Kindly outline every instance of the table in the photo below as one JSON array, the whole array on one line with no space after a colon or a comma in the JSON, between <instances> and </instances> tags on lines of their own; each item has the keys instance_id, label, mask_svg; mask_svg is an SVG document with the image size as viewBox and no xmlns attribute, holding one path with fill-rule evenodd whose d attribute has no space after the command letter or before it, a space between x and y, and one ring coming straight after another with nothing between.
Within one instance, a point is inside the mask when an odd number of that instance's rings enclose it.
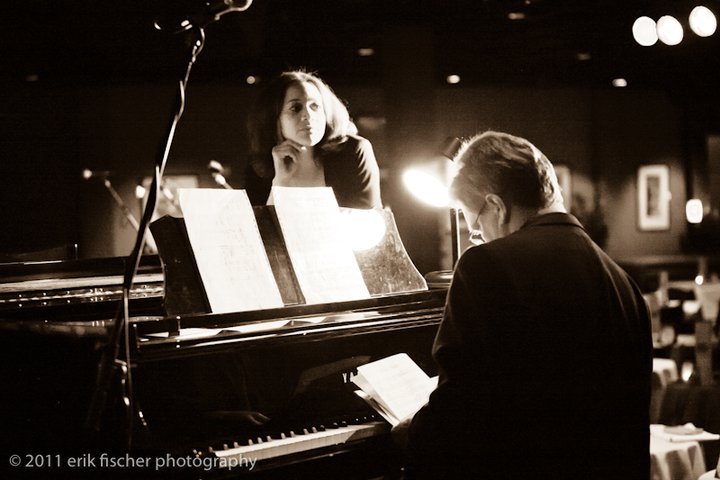
<instances>
[{"instance_id":1,"label":"table","mask_svg":"<svg viewBox=\"0 0 720 480\"><path fill-rule=\"evenodd\" d=\"M707 471L703 451L698 441L685 442L673 442L651 435L650 440L651 468L651 480L696 480Z\"/></svg>"}]
</instances>

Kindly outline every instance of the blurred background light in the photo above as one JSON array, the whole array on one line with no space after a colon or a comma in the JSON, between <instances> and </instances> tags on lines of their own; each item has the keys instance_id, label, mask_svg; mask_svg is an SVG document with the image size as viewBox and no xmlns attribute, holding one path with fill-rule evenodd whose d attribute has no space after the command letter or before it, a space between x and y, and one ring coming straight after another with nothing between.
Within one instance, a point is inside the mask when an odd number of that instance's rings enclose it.
<instances>
[{"instance_id":1,"label":"blurred background light","mask_svg":"<svg viewBox=\"0 0 720 480\"><path fill-rule=\"evenodd\" d=\"M688 222L694 224L698 224L702 222L704 213L703 210L703 202L699 199L691 199L686 202L686 218Z\"/></svg>"},{"instance_id":2,"label":"blurred background light","mask_svg":"<svg viewBox=\"0 0 720 480\"><path fill-rule=\"evenodd\" d=\"M455 74L451 74L453 75L448 75L446 78L446 80L448 84L458 84L461 80L460 76Z\"/></svg>"},{"instance_id":3,"label":"blurred background light","mask_svg":"<svg viewBox=\"0 0 720 480\"><path fill-rule=\"evenodd\" d=\"M682 42L683 36L684 34L682 26L678 20L674 17L669 15L665 15L660 18L657 23L657 33L659 40L667 45L674 46Z\"/></svg>"},{"instance_id":4,"label":"blurred background light","mask_svg":"<svg viewBox=\"0 0 720 480\"><path fill-rule=\"evenodd\" d=\"M658 36L656 22L648 16L641 16L635 20L632 29L633 37L638 44L642 46L651 46L658 42Z\"/></svg>"},{"instance_id":5,"label":"blurred background light","mask_svg":"<svg viewBox=\"0 0 720 480\"><path fill-rule=\"evenodd\" d=\"M712 35L715 33L717 26L717 20L714 14L707 7L701 6L696 6L691 12L689 16L689 24L693 32L702 37L707 37Z\"/></svg>"}]
</instances>

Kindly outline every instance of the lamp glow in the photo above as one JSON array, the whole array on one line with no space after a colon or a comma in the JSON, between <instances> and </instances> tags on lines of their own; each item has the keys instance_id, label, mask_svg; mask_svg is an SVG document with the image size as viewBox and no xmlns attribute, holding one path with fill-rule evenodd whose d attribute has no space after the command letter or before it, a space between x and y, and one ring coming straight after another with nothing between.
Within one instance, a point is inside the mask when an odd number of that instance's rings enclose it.
<instances>
[{"instance_id":1,"label":"lamp glow","mask_svg":"<svg viewBox=\"0 0 720 480\"><path fill-rule=\"evenodd\" d=\"M633 37L638 44L642 46L651 46L658 42L658 38L657 29L655 21L649 17L645 16L642 16L636 19L632 27Z\"/></svg>"},{"instance_id":2,"label":"lamp glow","mask_svg":"<svg viewBox=\"0 0 720 480\"><path fill-rule=\"evenodd\" d=\"M691 199L686 202L686 218L688 222L694 224L698 224L702 222L703 218L703 205L701 199Z\"/></svg>"},{"instance_id":3,"label":"lamp glow","mask_svg":"<svg viewBox=\"0 0 720 480\"><path fill-rule=\"evenodd\" d=\"M414 196L428 205L436 207L449 207L450 201L447 187L439 180L435 177L425 172L414 169L408 169L403 174L403 181L405 185Z\"/></svg>"},{"instance_id":4,"label":"lamp glow","mask_svg":"<svg viewBox=\"0 0 720 480\"><path fill-rule=\"evenodd\" d=\"M359 209L342 209L340 218L342 226L342 230L346 236L347 242L351 247L353 251L361 251L376 247L384 237L386 230L386 225L383 217L380 212L374 209L363 210Z\"/></svg>"},{"instance_id":5,"label":"lamp glow","mask_svg":"<svg viewBox=\"0 0 720 480\"><path fill-rule=\"evenodd\" d=\"M138 199L142 199L145 197L146 193L146 189L144 186L140 185L136 185L135 190L135 197Z\"/></svg>"},{"instance_id":6,"label":"lamp glow","mask_svg":"<svg viewBox=\"0 0 720 480\"><path fill-rule=\"evenodd\" d=\"M717 20L713 12L706 7L702 6L696 6L691 12L689 16L689 24L694 33L701 37L708 37L714 34L717 28Z\"/></svg>"},{"instance_id":7,"label":"lamp glow","mask_svg":"<svg viewBox=\"0 0 720 480\"><path fill-rule=\"evenodd\" d=\"M660 41L670 46L678 45L682 41L684 33L682 26L678 20L675 17L667 15L660 18L657 23L657 34Z\"/></svg>"}]
</instances>

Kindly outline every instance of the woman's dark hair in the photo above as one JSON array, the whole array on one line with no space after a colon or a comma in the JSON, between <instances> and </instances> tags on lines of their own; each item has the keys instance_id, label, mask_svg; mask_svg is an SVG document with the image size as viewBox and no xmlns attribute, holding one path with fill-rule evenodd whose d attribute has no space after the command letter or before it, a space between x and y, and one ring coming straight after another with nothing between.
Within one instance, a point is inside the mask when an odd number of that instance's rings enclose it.
<instances>
[{"instance_id":1,"label":"woman's dark hair","mask_svg":"<svg viewBox=\"0 0 720 480\"><path fill-rule=\"evenodd\" d=\"M301 70L285 71L269 82L257 98L247 123L248 127L250 150L250 163L257 174L261 177L267 178L273 175L273 167L271 149L281 141L279 132L278 119L283 107L286 92L290 86L303 83L312 83L320 92L326 117L326 127L325 134L317 146L325 151L344 139L347 135L357 133L357 129L351 120L347 108L328 85L316 75Z\"/></svg>"}]
</instances>

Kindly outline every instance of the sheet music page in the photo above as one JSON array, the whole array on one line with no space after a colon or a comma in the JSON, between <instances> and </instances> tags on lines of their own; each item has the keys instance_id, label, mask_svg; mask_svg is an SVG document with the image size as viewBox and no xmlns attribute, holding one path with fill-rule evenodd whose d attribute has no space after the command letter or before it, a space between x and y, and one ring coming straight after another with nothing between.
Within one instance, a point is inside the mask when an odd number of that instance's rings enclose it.
<instances>
[{"instance_id":1,"label":"sheet music page","mask_svg":"<svg viewBox=\"0 0 720 480\"><path fill-rule=\"evenodd\" d=\"M276 213L287 248L298 282L308 304L342 301L366 298L370 296L354 254L341 233L340 211L332 189L328 187L298 188L284 187L273 187L272 192Z\"/></svg>"},{"instance_id":2,"label":"sheet music page","mask_svg":"<svg viewBox=\"0 0 720 480\"><path fill-rule=\"evenodd\" d=\"M417 412L427 401L432 391L436 388L437 378L429 378L425 372L405 353L401 353L357 367L358 374L352 378L353 382L378 403L399 422Z\"/></svg>"},{"instance_id":3,"label":"sheet music page","mask_svg":"<svg viewBox=\"0 0 720 480\"><path fill-rule=\"evenodd\" d=\"M284 305L270 265L248 196L244 190L198 189L178 189L188 235L208 299L213 313L223 313L280 307Z\"/></svg>"}]
</instances>

